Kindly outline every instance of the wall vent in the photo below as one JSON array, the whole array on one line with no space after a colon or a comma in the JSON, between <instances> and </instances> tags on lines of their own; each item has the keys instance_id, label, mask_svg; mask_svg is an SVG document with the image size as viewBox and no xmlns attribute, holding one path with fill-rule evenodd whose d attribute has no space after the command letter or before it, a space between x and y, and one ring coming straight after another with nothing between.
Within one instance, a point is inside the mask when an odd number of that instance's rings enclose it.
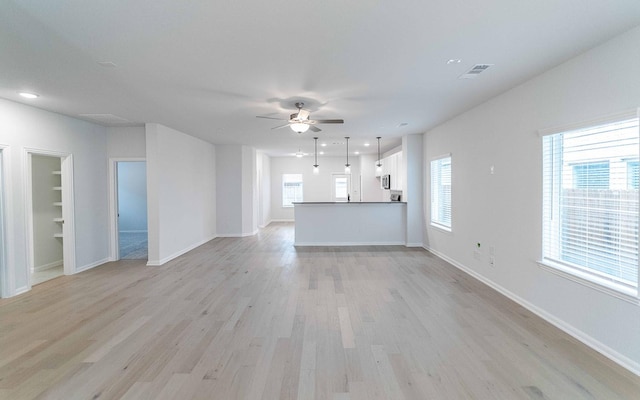
<instances>
[{"instance_id":1,"label":"wall vent","mask_svg":"<svg viewBox=\"0 0 640 400\"><path fill-rule=\"evenodd\" d=\"M485 71L490 67L494 65L492 64L476 64L469 70L465 73L459 76L459 79L472 79L476 78L479 74Z\"/></svg>"}]
</instances>

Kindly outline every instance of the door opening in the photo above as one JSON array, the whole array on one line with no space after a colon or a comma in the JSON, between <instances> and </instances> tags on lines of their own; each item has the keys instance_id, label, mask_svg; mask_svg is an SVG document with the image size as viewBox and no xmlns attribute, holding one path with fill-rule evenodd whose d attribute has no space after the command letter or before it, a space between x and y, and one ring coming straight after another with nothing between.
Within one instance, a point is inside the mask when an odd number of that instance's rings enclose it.
<instances>
[{"instance_id":1,"label":"door opening","mask_svg":"<svg viewBox=\"0 0 640 400\"><path fill-rule=\"evenodd\" d=\"M332 174L332 201L337 202L344 202L351 201L351 174Z\"/></svg>"},{"instance_id":2,"label":"door opening","mask_svg":"<svg viewBox=\"0 0 640 400\"><path fill-rule=\"evenodd\" d=\"M117 259L148 260L147 198L146 185L146 161L117 161L115 166L116 178L116 202L117 248Z\"/></svg>"},{"instance_id":3,"label":"door opening","mask_svg":"<svg viewBox=\"0 0 640 400\"><path fill-rule=\"evenodd\" d=\"M32 260L30 264L31 284L36 285L45 281L64 275L64 235L62 167L61 157L31 154L31 195L32 239L33 243L32 252Z\"/></svg>"}]
</instances>

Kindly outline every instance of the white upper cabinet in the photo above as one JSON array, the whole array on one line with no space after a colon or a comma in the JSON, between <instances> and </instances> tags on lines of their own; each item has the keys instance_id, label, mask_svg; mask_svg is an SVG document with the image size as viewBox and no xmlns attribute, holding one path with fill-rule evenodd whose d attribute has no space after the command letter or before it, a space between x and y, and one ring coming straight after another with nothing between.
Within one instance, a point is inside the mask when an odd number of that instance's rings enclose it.
<instances>
[{"instance_id":1,"label":"white upper cabinet","mask_svg":"<svg viewBox=\"0 0 640 400\"><path fill-rule=\"evenodd\" d=\"M380 173L376 172L376 178L384 175L390 175L391 190L402 190L405 178L405 172L402 167L402 152L398 152L386 157L381 160L382 167Z\"/></svg>"}]
</instances>

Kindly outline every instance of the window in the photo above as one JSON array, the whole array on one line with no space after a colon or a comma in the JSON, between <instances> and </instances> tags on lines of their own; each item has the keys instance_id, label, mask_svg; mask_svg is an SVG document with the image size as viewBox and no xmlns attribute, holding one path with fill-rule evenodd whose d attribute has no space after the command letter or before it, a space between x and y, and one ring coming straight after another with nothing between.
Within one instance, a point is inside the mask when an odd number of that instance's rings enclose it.
<instances>
[{"instance_id":1,"label":"window","mask_svg":"<svg viewBox=\"0 0 640 400\"><path fill-rule=\"evenodd\" d=\"M283 174L282 187L282 207L293 207L293 202L303 202L303 189L302 174Z\"/></svg>"},{"instance_id":2,"label":"window","mask_svg":"<svg viewBox=\"0 0 640 400\"><path fill-rule=\"evenodd\" d=\"M446 230L451 230L451 156L446 156L431 161L431 224Z\"/></svg>"},{"instance_id":3,"label":"window","mask_svg":"<svg viewBox=\"0 0 640 400\"><path fill-rule=\"evenodd\" d=\"M593 162L578 164L573 166L573 170L574 188L581 189L609 189L609 183L610 179L609 170L609 161L604 162Z\"/></svg>"},{"instance_id":4,"label":"window","mask_svg":"<svg viewBox=\"0 0 640 400\"><path fill-rule=\"evenodd\" d=\"M637 117L620 121L548 135L543 138L543 218L543 261L568 273L623 292L637 295L639 262L638 257L638 229L639 223L638 180L638 158L640 138Z\"/></svg>"},{"instance_id":5,"label":"window","mask_svg":"<svg viewBox=\"0 0 640 400\"><path fill-rule=\"evenodd\" d=\"M633 189L638 190L639 188L639 161L627 161L627 188L633 190Z\"/></svg>"}]
</instances>

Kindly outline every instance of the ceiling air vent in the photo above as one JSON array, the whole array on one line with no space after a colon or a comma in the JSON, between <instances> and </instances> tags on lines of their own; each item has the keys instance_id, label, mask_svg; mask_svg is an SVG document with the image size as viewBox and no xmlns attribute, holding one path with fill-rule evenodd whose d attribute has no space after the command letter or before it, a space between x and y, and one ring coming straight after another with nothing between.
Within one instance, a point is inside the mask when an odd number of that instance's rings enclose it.
<instances>
[{"instance_id":1,"label":"ceiling air vent","mask_svg":"<svg viewBox=\"0 0 640 400\"><path fill-rule=\"evenodd\" d=\"M112 114L79 114L79 118L105 126L127 126L138 125L133 122L123 118L116 116Z\"/></svg>"},{"instance_id":2,"label":"ceiling air vent","mask_svg":"<svg viewBox=\"0 0 640 400\"><path fill-rule=\"evenodd\" d=\"M479 74L485 71L494 64L476 64L468 71L466 73L459 76L459 79L472 79L476 78Z\"/></svg>"}]
</instances>

